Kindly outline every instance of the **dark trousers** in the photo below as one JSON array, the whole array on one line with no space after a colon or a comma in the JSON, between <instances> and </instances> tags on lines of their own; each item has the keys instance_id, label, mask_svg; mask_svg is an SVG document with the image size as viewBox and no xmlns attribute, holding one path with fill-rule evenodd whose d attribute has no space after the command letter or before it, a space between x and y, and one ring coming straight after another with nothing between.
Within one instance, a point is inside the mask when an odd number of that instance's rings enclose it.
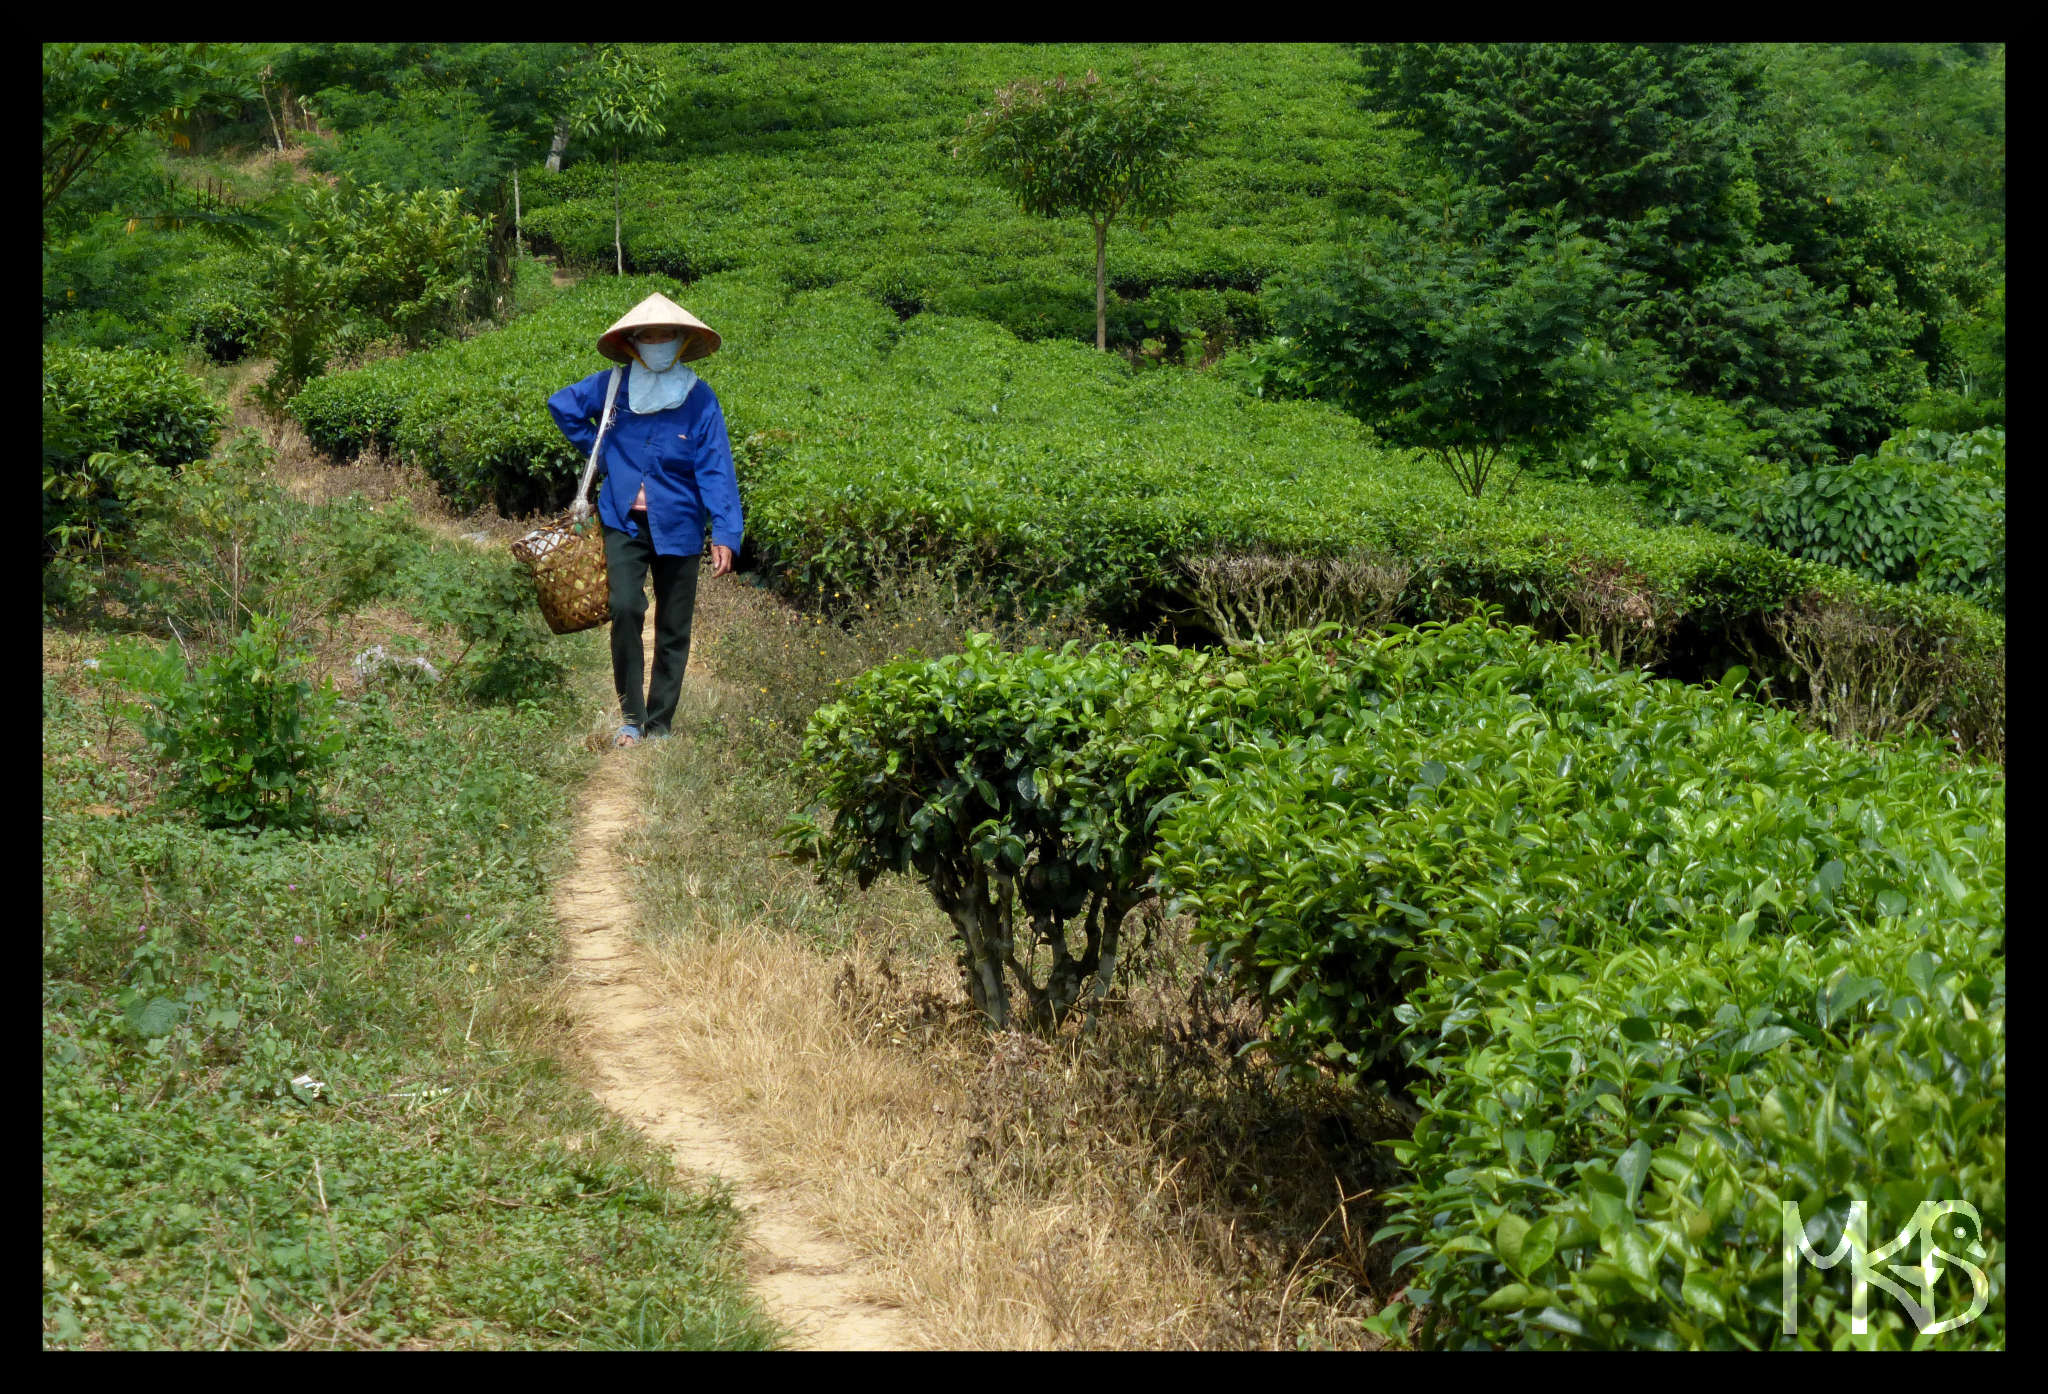
<instances>
[{"instance_id":1,"label":"dark trousers","mask_svg":"<svg viewBox=\"0 0 2048 1394\"><path fill-rule=\"evenodd\" d=\"M701 556L657 556L643 521L639 539L608 527L604 529L610 596L612 657L615 683L625 721L645 732L669 730L678 703L689 652L692 622ZM654 580L655 612L655 656L644 702L640 690L644 662L642 630L647 604L644 586L651 563Z\"/></svg>"}]
</instances>

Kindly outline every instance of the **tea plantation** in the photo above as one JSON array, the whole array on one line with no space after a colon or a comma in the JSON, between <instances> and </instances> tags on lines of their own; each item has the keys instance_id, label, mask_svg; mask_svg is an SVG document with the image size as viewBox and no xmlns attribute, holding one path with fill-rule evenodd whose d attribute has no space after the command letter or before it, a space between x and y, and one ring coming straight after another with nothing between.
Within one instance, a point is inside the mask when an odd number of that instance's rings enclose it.
<instances>
[{"instance_id":1,"label":"tea plantation","mask_svg":"<svg viewBox=\"0 0 2048 1394\"><path fill-rule=\"evenodd\" d=\"M1595 635L1619 657L1712 677L1741 662L1799 696L1830 675L1866 684L1882 672L1893 708L1865 718L1878 731L1914 707L1971 746L1996 752L2003 744L2003 620L1951 596L1885 585L1703 528L1660 524L1625 491L1526 479L1508 507L1465 496L1416 452L1391 449L1335 407L1258 400L1209 375L1145 372L1072 343L1026 343L989 322L928 313L904 322L856 289L790 292L759 276L733 272L696 282L690 298L708 321L749 325L705 370L731 422L756 564L805 591L855 589L877 556L918 556L994 576L1047 606L1084 605L1119 623L1148 625L1162 618L1230 634L1257 603L1297 623L1318 618L1432 617L1479 599L1556 632ZM594 281L494 335L314 382L292 405L317 447L339 455L376 446L423 465L457 496L496 497L507 505L562 499L581 469L545 411L545 395L593 369L587 345L615 316L666 281ZM1285 559L1325 559L1378 569L1384 584L1363 592L1320 591ZM1236 557L1271 561L1245 579L1218 568Z\"/></svg>"},{"instance_id":2,"label":"tea plantation","mask_svg":"<svg viewBox=\"0 0 2048 1394\"><path fill-rule=\"evenodd\" d=\"M1783 1205L1841 1223L1847 1198L1868 1202L1873 1237L1909 1228L1923 1202L1962 1200L1979 1210L1935 1306L1984 1314L1965 1343L2001 1343L2005 1046L2003 777L1982 768L1941 769L1929 747L1850 751L1739 695L1626 673L1598 655L1477 619L1357 640L1330 626L1263 648L1201 652L1140 645L1005 653L983 643L956 657L880 668L815 717L806 749L828 817L791 824L791 846L861 877L913 869L960 925L969 975L1012 976L1035 1005L1064 979L1034 985L1019 970L1085 927L1084 975L1115 958L1123 915L1152 892L1193 918L1195 940L1268 1010L1267 1047L1303 1067L1403 1084L1423 1116L1398 1153L1411 1178L1386 1200L1423 1345L1694 1348L1924 1344L1893 1309L1856 1337L1840 1331L1851 1283L1840 1270L1803 1289L1804 1337L1781 1337Z\"/></svg>"},{"instance_id":3,"label":"tea plantation","mask_svg":"<svg viewBox=\"0 0 2048 1394\"><path fill-rule=\"evenodd\" d=\"M636 143L626 170L626 269L685 279L754 267L793 289L852 284L904 316L924 310L993 320L1022 337L1092 338L1093 247L1084 228L1026 217L997 190L967 175L949 148L963 121L1020 72L1071 75L1126 66L1126 55L1091 46L716 46L657 59L677 91L666 137ZM1164 46L1143 49L1144 61L1190 75L1219 96L1216 128L1195 171L1188 206L1170 225L1112 231L1113 341L1189 341L1265 334L1268 313L1254 293L1276 272L1311 261L1333 242L1338 217L1396 179L1392 164L1402 141L1381 118L1335 96L1357 89L1357 67L1338 48L1292 45ZM612 173L593 160L531 181L529 236L574 264L611 267L613 258Z\"/></svg>"},{"instance_id":4,"label":"tea plantation","mask_svg":"<svg viewBox=\"0 0 2048 1394\"><path fill-rule=\"evenodd\" d=\"M1404 1119L1368 1174L1318 1173L1370 1298L1341 1317L1348 1343L1429 1349L2003 1349L2006 1330L2004 44L732 45L726 44L45 44L43 253L43 1328L46 1347L763 1347L779 1339L746 1286L733 1207L688 1187L564 1071L550 892L581 777L579 694L604 687L599 637L544 635L523 573L359 498L319 504L333 465L470 515L449 532L561 510L582 468L545 401L600 368L597 334L651 293L675 298L724 337L697 369L723 405L747 519L742 570L779 634L731 648L775 668L785 625L862 655L762 673L691 740L734 737L757 684L789 737L734 753L778 796L753 848L815 864L836 906L897 875L930 892L958 951L959 999L919 1003L919 1028L1085 1053L1101 1029L1162 1032L1129 1059L1194 1051L1132 1003L1218 992L1250 1023L1213 1076L1271 1103L1313 1086L1357 1117ZM1233 1343L1294 1343L1287 1301L1332 1240L1303 1228L1278 1264L1237 1224L1266 1202L1255 1183L1193 1248L1240 1286L1277 1278L1279 1316ZM871 614L898 583L946 621L886 633ZM1026 1110L1034 1148L1073 1138ZM329 682L376 635L380 662Z\"/></svg>"}]
</instances>

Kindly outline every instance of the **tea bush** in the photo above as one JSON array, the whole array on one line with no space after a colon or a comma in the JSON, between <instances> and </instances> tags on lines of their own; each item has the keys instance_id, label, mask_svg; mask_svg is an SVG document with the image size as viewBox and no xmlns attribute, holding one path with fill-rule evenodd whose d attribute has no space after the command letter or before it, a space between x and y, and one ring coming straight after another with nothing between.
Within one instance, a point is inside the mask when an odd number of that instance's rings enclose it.
<instances>
[{"instance_id":1,"label":"tea bush","mask_svg":"<svg viewBox=\"0 0 2048 1394\"><path fill-rule=\"evenodd\" d=\"M1926 721L1980 750L2002 741L2003 623L1964 603L1887 586L1708 529L1656 523L1626 491L1529 478L1508 502L1468 499L1415 454L1385 448L1353 419L1322 404L1249 399L1215 375L1143 373L1075 344L1028 344L990 324L927 313L906 322L851 287L787 294L763 276L734 274L701 280L688 294L693 310L727 333L726 347L703 370L725 408L749 516L749 561L804 592L856 590L882 559L915 559L974 573L1041 609L1082 607L1113 623L1233 632L1256 601L1293 619L1447 618L1480 601L1555 633L1592 635L1624 661L1663 663L1690 677L1743 662L1795 699L1844 678L1871 694L1870 731ZM589 281L493 335L314 382L292 405L317 448L338 454L375 445L420 463L460 499L495 496L503 508L561 505L582 465L545 412L546 396L600 366L590 347L604 326L665 281ZM1207 581L1211 560L1261 556L1385 564L1401 583L1360 611L1281 567L1248 591ZM1814 606L1859 615L1861 627L1819 626L1802 617Z\"/></svg>"},{"instance_id":2,"label":"tea bush","mask_svg":"<svg viewBox=\"0 0 2048 1394\"><path fill-rule=\"evenodd\" d=\"M2002 1339L2004 779L1985 767L1947 767L1926 744L1847 748L1737 694L1627 674L1596 655L1474 620L1360 640L1326 627L1268 646L1205 654L1144 645L1003 654L983 641L956 658L876 669L815 717L804 763L818 773L822 807L785 830L791 846L861 875L915 868L962 929L964 975L978 1004L998 995L974 980L984 963L1052 958L1047 996L1079 930L1085 958L1107 959L1121 912L1156 890L1194 918L1194 937L1269 1009L1267 1047L1298 1066L1413 1087L1422 1119L1399 1153L1412 1179L1392 1195L1385 1237L1408 1240L1409 1302L1388 1313L1387 1335L1420 1303L1427 1344L1781 1345L1779 1202L1841 1218L1847 1197L1871 1201L1875 1235L1890 1236L1927 1200L1965 1199L1982 1213L1991 1314L1958 1340L1993 1347ZM1806 1279L1804 1344L1897 1345L1915 1339L1895 1312L1854 1340L1838 1330L1851 1283L1842 1268ZM1951 1283L1942 1302L1951 1315L1970 1300Z\"/></svg>"},{"instance_id":3,"label":"tea bush","mask_svg":"<svg viewBox=\"0 0 2048 1394\"><path fill-rule=\"evenodd\" d=\"M185 372L174 358L146 351L53 348L43 351L44 458L47 464L61 468L78 464L89 454L101 451L136 452L165 467L181 465L205 456L226 417L225 407L212 398L201 380Z\"/></svg>"},{"instance_id":4,"label":"tea bush","mask_svg":"<svg viewBox=\"0 0 2048 1394\"><path fill-rule=\"evenodd\" d=\"M1579 472L1588 478L1640 484L1652 502L1669 508L1743 480L1760 470L1765 434L1745 428L1733 409L1715 400L1677 391L1659 391L1641 395L1605 413L1569 453Z\"/></svg>"},{"instance_id":5,"label":"tea bush","mask_svg":"<svg viewBox=\"0 0 2048 1394\"><path fill-rule=\"evenodd\" d=\"M97 456L122 455L128 464L173 467L201 458L209 451L228 413L199 379L185 372L173 358L143 350L45 347L42 356L43 537L46 555L87 538L94 545L124 537L130 525L129 488L121 483L111 461L92 464Z\"/></svg>"}]
</instances>

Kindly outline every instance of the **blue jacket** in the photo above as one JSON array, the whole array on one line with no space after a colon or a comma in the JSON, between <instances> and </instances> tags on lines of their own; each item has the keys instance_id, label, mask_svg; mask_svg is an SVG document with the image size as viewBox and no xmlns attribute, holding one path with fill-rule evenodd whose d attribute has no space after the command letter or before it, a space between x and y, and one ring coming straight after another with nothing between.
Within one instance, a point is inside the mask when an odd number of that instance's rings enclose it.
<instances>
[{"instance_id":1,"label":"blue jacket","mask_svg":"<svg viewBox=\"0 0 2048 1394\"><path fill-rule=\"evenodd\" d=\"M743 517L726 424L711 385L699 379L679 407L643 415L632 412L627 402L629 383L622 380L600 462L603 479L597 511L605 526L639 537L640 529L627 513L644 481L647 500L647 527L658 555L700 555L707 524L714 544L741 551ZM587 458L594 440L611 370L607 368L553 394L547 405L563 435Z\"/></svg>"}]
</instances>

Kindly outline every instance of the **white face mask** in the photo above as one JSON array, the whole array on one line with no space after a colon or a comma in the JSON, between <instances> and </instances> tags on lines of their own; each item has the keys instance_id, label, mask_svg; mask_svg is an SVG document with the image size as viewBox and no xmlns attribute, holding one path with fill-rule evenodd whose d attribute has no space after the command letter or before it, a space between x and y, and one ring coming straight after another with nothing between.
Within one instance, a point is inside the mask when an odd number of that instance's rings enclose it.
<instances>
[{"instance_id":1,"label":"white face mask","mask_svg":"<svg viewBox=\"0 0 2048 1394\"><path fill-rule=\"evenodd\" d=\"M655 372L664 372L674 366L682 346L682 341L678 338L662 343L649 344L635 341L639 356L649 369Z\"/></svg>"}]
</instances>

